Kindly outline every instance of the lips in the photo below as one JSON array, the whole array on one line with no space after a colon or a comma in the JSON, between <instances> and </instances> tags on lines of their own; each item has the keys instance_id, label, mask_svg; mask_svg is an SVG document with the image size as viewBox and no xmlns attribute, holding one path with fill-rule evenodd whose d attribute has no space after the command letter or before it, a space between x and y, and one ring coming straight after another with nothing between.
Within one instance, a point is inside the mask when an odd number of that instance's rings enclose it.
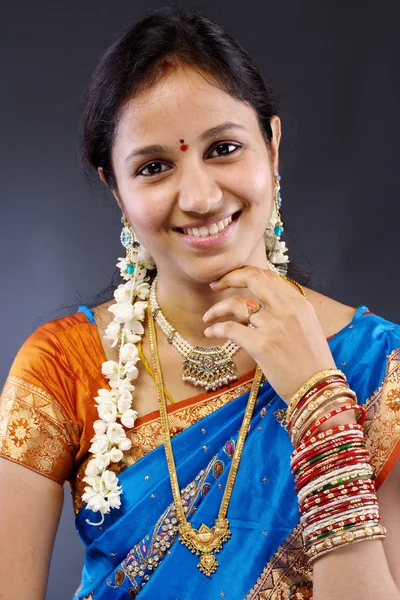
<instances>
[{"instance_id":1,"label":"lips","mask_svg":"<svg viewBox=\"0 0 400 600\"><path fill-rule=\"evenodd\" d=\"M220 232L217 227L217 233L210 233L209 229L212 225L207 228L207 235L190 235L184 232L184 230L179 228L175 228L176 233L184 244L198 250L203 250L215 248L222 246L235 234L239 217L240 217L241 211L236 212L231 217L227 217L228 223Z\"/></svg>"},{"instance_id":2,"label":"lips","mask_svg":"<svg viewBox=\"0 0 400 600\"><path fill-rule=\"evenodd\" d=\"M193 224L191 227L187 227L173 228L177 231L185 235L193 237L206 237L218 234L226 228L234 220L238 218L240 211L238 211L226 217L219 220L215 220L211 223L202 223L198 225Z\"/></svg>"}]
</instances>

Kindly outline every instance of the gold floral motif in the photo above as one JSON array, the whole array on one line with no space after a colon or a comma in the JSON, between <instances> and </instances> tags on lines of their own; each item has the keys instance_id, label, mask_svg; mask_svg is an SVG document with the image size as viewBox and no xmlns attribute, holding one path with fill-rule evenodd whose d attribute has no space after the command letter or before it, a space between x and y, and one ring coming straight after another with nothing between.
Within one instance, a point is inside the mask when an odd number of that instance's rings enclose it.
<instances>
[{"instance_id":1,"label":"gold floral motif","mask_svg":"<svg viewBox=\"0 0 400 600\"><path fill-rule=\"evenodd\" d=\"M377 476L376 483L377 488L381 485L400 452L400 415L397 408L392 407L393 399L398 397L400 390L400 348L393 351L388 357L385 376L382 384L365 403L367 414L364 431L371 456L371 463ZM309 567L304 552L301 526L298 525L276 552L266 566L245 600L312 600L312 571ZM278 416L283 417L283 413Z\"/></svg>"},{"instance_id":2,"label":"gold floral motif","mask_svg":"<svg viewBox=\"0 0 400 600\"><path fill-rule=\"evenodd\" d=\"M78 427L65 412L60 402L38 386L33 385L17 377L10 375L5 383L0 400L0 456L21 464L57 482L62 484L71 473L73 462L79 443L80 432Z\"/></svg>"},{"instance_id":3,"label":"gold floral motif","mask_svg":"<svg viewBox=\"0 0 400 600\"><path fill-rule=\"evenodd\" d=\"M15 419L10 423L9 428L9 435L10 439L14 442L15 446L20 447L28 441L32 437L31 432L31 428L26 418L22 418L20 419Z\"/></svg>"},{"instance_id":4,"label":"gold floral motif","mask_svg":"<svg viewBox=\"0 0 400 600\"><path fill-rule=\"evenodd\" d=\"M174 436L244 393L251 388L253 377L251 376L249 380L227 390L214 394L210 397L203 397L197 402L174 410L168 413L171 435ZM132 465L149 452L162 444L162 429L159 417L156 417L127 431L127 436L132 442L131 450L124 452L124 460L107 468L118 473ZM83 480L87 463L92 455L88 455L80 465L72 486L73 502L76 515L83 506L82 497L85 485Z\"/></svg>"},{"instance_id":5,"label":"gold floral motif","mask_svg":"<svg viewBox=\"0 0 400 600\"><path fill-rule=\"evenodd\" d=\"M386 400L388 407L392 410L396 411L400 410L400 388L394 388L396 389L389 390Z\"/></svg>"}]
</instances>

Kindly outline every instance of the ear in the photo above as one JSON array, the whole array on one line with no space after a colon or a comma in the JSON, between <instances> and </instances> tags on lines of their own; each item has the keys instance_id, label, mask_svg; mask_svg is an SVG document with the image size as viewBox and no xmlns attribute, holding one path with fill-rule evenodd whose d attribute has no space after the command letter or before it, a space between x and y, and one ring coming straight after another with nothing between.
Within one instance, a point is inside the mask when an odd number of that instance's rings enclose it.
<instances>
[{"instance_id":1,"label":"ear","mask_svg":"<svg viewBox=\"0 0 400 600\"><path fill-rule=\"evenodd\" d=\"M106 186L108 186L104 173L103 169L102 167L98 167L98 173L101 180ZM123 207L122 202L119 197L117 193L113 190L111 190L111 191L114 196L116 200L118 205L122 211L123 212L124 211Z\"/></svg>"},{"instance_id":2,"label":"ear","mask_svg":"<svg viewBox=\"0 0 400 600\"><path fill-rule=\"evenodd\" d=\"M272 165L275 175L279 175L279 147L281 136L281 122L278 116L274 115L270 118L270 123L272 131L272 137L270 145L270 151L271 155Z\"/></svg>"}]
</instances>

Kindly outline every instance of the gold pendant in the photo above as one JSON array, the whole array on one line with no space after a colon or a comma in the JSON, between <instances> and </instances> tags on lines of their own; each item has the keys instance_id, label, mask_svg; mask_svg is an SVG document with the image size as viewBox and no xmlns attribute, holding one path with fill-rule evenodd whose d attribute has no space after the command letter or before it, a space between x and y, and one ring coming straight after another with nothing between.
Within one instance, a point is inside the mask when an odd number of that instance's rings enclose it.
<instances>
[{"instance_id":1,"label":"gold pendant","mask_svg":"<svg viewBox=\"0 0 400 600\"><path fill-rule=\"evenodd\" d=\"M232 373L235 368L235 364L230 355L221 347L210 348L197 346L192 348L183 362L183 373L182 380L190 382L205 388L206 391L215 390L238 378Z\"/></svg>"},{"instance_id":2,"label":"gold pendant","mask_svg":"<svg viewBox=\"0 0 400 600\"><path fill-rule=\"evenodd\" d=\"M228 519L218 518L211 529L203 523L198 530L193 528L190 522L179 525L179 531L181 535L180 540L183 545L187 546L192 553L200 555L200 561L197 566L205 575L209 576L217 570L218 566L217 560L213 553L219 552L224 544L231 536Z\"/></svg>"}]
</instances>

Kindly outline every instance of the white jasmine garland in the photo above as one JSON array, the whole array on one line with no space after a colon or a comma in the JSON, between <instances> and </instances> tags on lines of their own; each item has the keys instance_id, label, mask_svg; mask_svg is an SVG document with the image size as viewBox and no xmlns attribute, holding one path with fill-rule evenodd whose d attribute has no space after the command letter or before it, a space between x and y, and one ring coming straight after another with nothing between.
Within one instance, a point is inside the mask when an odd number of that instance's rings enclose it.
<instances>
[{"instance_id":1,"label":"white jasmine garland","mask_svg":"<svg viewBox=\"0 0 400 600\"><path fill-rule=\"evenodd\" d=\"M135 388L131 382L139 376L136 364L140 359L136 345L144 332L143 323L150 287L147 270L156 267L147 252L140 248L134 251L134 264L128 258L119 258L117 265L120 269L122 278L126 282L118 286L114 293L116 303L107 308L115 317L106 329L104 337L112 342L111 348L119 344L119 361L108 360L102 363L102 373L109 381L110 389L99 389L95 400L99 418L94 422L94 434L89 452L93 454L86 467L84 480L86 484L82 498L88 509L101 514L101 520L97 523L86 520L88 524L100 526L103 522L105 514L109 513L111 509L120 507L122 489L118 482L118 476L107 467L122 461L124 451L130 450L131 442L125 431L133 427L138 413L132 409L132 393ZM135 269L130 274L133 264Z\"/></svg>"},{"instance_id":2,"label":"white jasmine garland","mask_svg":"<svg viewBox=\"0 0 400 600\"><path fill-rule=\"evenodd\" d=\"M119 258L117 266L125 283L118 286L114 293L115 303L107 309L115 316L106 329L104 338L112 342L111 347L119 345L119 361L108 360L102 363L101 372L108 379L110 389L99 389L95 400L99 418L94 423L94 433L89 451L93 456L88 462L83 480L86 484L82 498L88 509L101 514L101 519L97 524L85 519L89 525L100 526L104 521L104 515L109 513L112 508L120 509L122 488L119 484L117 475L107 467L122 461L123 453L131 448L131 441L126 435L125 428L131 429L134 425L138 413L132 409L132 393L136 388L131 382L139 376L136 364L140 359L136 344L140 341L144 331L143 323L150 290L150 285L147 270L155 268L155 264L143 246L138 248L129 248L134 256L133 262L127 258ZM264 235L269 262L282 274L286 275L289 261L286 244L275 236L273 227L276 221L276 210Z\"/></svg>"}]
</instances>

